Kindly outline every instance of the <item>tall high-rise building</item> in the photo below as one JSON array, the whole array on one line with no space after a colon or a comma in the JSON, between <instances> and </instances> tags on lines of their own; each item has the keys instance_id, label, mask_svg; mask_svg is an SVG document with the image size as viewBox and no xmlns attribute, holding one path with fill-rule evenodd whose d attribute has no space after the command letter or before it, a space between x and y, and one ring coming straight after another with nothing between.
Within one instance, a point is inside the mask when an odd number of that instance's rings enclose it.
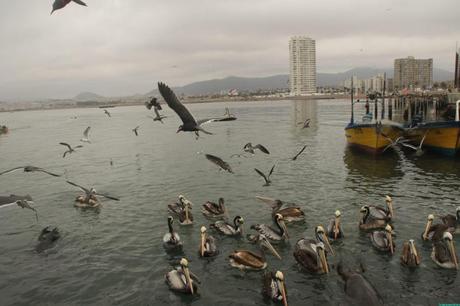
<instances>
[{"instance_id":1,"label":"tall high-rise building","mask_svg":"<svg viewBox=\"0 0 460 306\"><path fill-rule=\"evenodd\" d=\"M418 88L431 87L433 82L433 59L416 59L410 55L409 57L401 59L395 59L394 64L394 89L413 88Z\"/></svg>"},{"instance_id":2,"label":"tall high-rise building","mask_svg":"<svg viewBox=\"0 0 460 306\"><path fill-rule=\"evenodd\" d=\"M460 49L458 49L456 50L455 65L455 72L454 87L458 89L460 89L460 59L459 52L460 54Z\"/></svg>"},{"instance_id":3,"label":"tall high-rise building","mask_svg":"<svg viewBox=\"0 0 460 306\"><path fill-rule=\"evenodd\" d=\"M316 47L315 40L304 36L295 36L290 39L289 43L290 65L290 89L291 95L302 95L314 93L316 92Z\"/></svg>"}]
</instances>

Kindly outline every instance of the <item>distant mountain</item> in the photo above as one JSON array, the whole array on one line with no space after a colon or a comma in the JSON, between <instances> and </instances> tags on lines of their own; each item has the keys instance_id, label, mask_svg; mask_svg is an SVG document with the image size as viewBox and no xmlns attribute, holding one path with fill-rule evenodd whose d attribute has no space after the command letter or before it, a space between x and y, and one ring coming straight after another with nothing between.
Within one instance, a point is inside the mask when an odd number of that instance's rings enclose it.
<instances>
[{"instance_id":1,"label":"distant mountain","mask_svg":"<svg viewBox=\"0 0 460 306\"><path fill-rule=\"evenodd\" d=\"M201 95L214 94L232 89L236 89L240 91L252 91L282 88L288 88L289 75L283 74L266 77L238 77L232 76L221 79L215 79L196 82L180 87L173 87L173 90L179 95ZM372 77L380 73L386 73L389 78L393 78L393 69L389 68L377 69L379 68L361 67L351 69L347 71L339 73L317 73L317 86L338 86L342 81L355 75L360 79L364 79ZM433 75L434 81L442 81L451 80L455 77L452 72L436 68L433 68ZM145 95L158 95L158 90L156 88Z\"/></svg>"},{"instance_id":2,"label":"distant mountain","mask_svg":"<svg viewBox=\"0 0 460 306\"><path fill-rule=\"evenodd\" d=\"M104 97L94 93L90 92L83 92L79 94L73 98L74 100L83 101L87 101L103 99Z\"/></svg>"}]
</instances>

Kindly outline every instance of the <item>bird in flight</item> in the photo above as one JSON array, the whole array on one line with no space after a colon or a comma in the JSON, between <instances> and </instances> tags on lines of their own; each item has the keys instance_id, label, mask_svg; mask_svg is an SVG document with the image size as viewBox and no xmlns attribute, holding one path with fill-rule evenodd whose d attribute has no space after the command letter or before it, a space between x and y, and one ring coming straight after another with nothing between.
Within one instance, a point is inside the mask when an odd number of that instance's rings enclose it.
<instances>
[{"instance_id":1,"label":"bird in flight","mask_svg":"<svg viewBox=\"0 0 460 306\"><path fill-rule=\"evenodd\" d=\"M270 177L272 174L274 170L275 166L276 165L273 165L267 177L263 172L262 172L256 168L253 169L258 173L258 174L264 178L265 182L266 183L262 186L269 186L271 184Z\"/></svg>"},{"instance_id":2,"label":"bird in flight","mask_svg":"<svg viewBox=\"0 0 460 306\"><path fill-rule=\"evenodd\" d=\"M82 6L88 6L83 1L79 0L55 0L52 6L52 9L51 14L55 11L63 8L68 4L73 1L74 2Z\"/></svg>"},{"instance_id":3,"label":"bird in flight","mask_svg":"<svg viewBox=\"0 0 460 306\"><path fill-rule=\"evenodd\" d=\"M64 152L63 157L64 159L67 154L72 154L70 153L76 152L75 149L84 147L82 145L78 145L73 148L67 143L62 142L58 143L60 144L67 147L68 149L68 150Z\"/></svg>"},{"instance_id":4,"label":"bird in flight","mask_svg":"<svg viewBox=\"0 0 460 306\"><path fill-rule=\"evenodd\" d=\"M146 101L145 104L146 108L150 110L151 110L153 106L155 109L162 110L162 108L159 102L158 102L156 97L151 97L153 98L149 101Z\"/></svg>"},{"instance_id":5,"label":"bird in flight","mask_svg":"<svg viewBox=\"0 0 460 306\"><path fill-rule=\"evenodd\" d=\"M310 123L311 119L309 118L307 118L303 123L301 122L297 124L302 125L303 125L302 128L303 129L308 128L310 127Z\"/></svg>"},{"instance_id":6,"label":"bird in flight","mask_svg":"<svg viewBox=\"0 0 460 306\"><path fill-rule=\"evenodd\" d=\"M109 117L111 117L111 113L106 109L104 109L104 113Z\"/></svg>"},{"instance_id":7,"label":"bird in flight","mask_svg":"<svg viewBox=\"0 0 460 306\"><path fill-rule=\"evenodd\" d=\"M296 160L300 154L302 154L305 149L306 149L307 145L305 145L292 159L292 160Z\"/></svg>"},{"instance_id":8,"label":"bird in flight","mask_svg":"<svg viewBox=\"0 0 460 306\"><path fill-rule=\"evenodd\" d=\"M83 134L83 138L79 140L82 142L92 143L91 142L89 139L89 132L91 128L91 127L88 126L84 131Z\"/></svg>"},{"instance_id":9,"label":"bird in flight","mask_svg":"<svg viewBox=\"0 0 460 306\"><path fill-rule=\"evenodd\" d=\"M210 154L205 154L205 156L208 160L217 165L220 167L220 171L222 169L227 171L230 173L234 173L231 168L229 164L218 157Z\"/></svg>"},{"instance_id":10,"label":"bird in flight","mask_svg":"<svg viewBox=\"0 0 460 306\"><path fill-rule=\"evenodd\" d=\"M77 184L70 181L65 181L69 184L79 188L85 192L86 196L84 200L84 203L88 203L91 198L95 196L101 196L112 200L119 201L120 199L109 195L96 192L97 191L93 188L89 188L89 189Z\"/></svg>"},{"instance_id":11,"label":"bird in flight","mask_svg":"<svg viewBox=\"0 0 460 306\"><path fill-rule=\"evenodd\" d=\"M132 129L132 130L137 137L138 135L138 130L140 127L141 126L136 126L136 128Z\"/></svg>"},{"instance_id":12,"label":"bird in flight","mask_svg":"<svg viewBox=\"0 0 460 306\"><path fill-rule=\"evenodd\" d=\"M26 172L42 172L52 176L58 177L62 176L45 170L42 168L37 167L33 166L19 166L21 167L16 167L6 171L0 172L0 176L1 175L19 170L19 169L23 169L25 173Z\"/></svg>"},{"instance_id":13,"label":"bird in flight","mask_svg":"<svg viewBox=\"0 0 460 306\"><path fill-rule=\"evenodd\" d=\"M156 115L155 117L151 116L148 116L154 120L152 121L160 121L161 123L165 123L162 121L165 117L166 119L166 116L161 115L158 110L155 106L154 111Z\"/></svg>"},{"instance_id":14,"label":"bird in flight","mask_svg":"<svg viewBox=\"0 0 460 306\"><path fill-rule=\"evenodd\" d=\"M262 152L266 154L270 154L268 150L263 145L259 144L258 144L254 146L253 147L251 142L248 142L243 148L244 151L253 154L255 154L255 150L258 149Z\"/></svg>"}]
</instances>

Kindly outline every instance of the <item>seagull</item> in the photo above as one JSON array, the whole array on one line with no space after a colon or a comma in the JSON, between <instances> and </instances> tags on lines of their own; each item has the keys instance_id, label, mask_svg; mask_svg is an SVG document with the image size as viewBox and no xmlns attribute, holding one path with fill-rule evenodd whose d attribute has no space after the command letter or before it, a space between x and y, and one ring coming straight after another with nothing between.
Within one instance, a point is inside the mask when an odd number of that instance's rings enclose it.
<instances>
[{"instance_id":1,"label":"seagull","mask_svg":"<svg viewBox=\"0 0 460 306\"><path fill-rule=\"evenodd\" d=\"M403 142L399 142L400 144L404 146L412 149L415 150L415 154L416 156L420 156L423 155L424 151L422 150L422 146L425 139L427 135L428 131L427 131L421 141L418 147L416 147L410 144Z\"/></svg>"},{"instance_id":2,"label":"seagull","mask_svg":"<svg viewBox=\"0 0 460 306\"><path fill-rule=\"evenodd\" d=\"M111 117L111 116L110 112L106 109L104 109L104 113L109 117Z\"/></svg>"},{"instance_id":3,"label":"seagull","mask_svg":"<svg viewBox=\"0 0 460 306\"><path fill-rule=\"evenodd\" d=\"M200 131L206 134L212 135L212 133L205 131L202 127L202 125L215 121L219 121L220 118L203 119L197 121L192 115L189 111L179 100L174 93L165 83L159 82L158 86L160 93L170 108L174 110L180 118L182 120L183 124L178 127L177 133L181 131L188 132L195 132L198 139L199 135L199 131Z\"/></svg>"},{"instance_id":4,"label":"seagull","mask_svg":"<svg viewBox=\"0 0 460 306\"><path fill-rule=\"evenodd\" d=\"M154 109L162 110L162 108L159 102L158 102L156 97L151 97L153 98L149 101L145 102L145 105L147 109L151 110L152 107L154 107Z\"/></svg>"},{"instance_id":5,"label":"seagull","mask_svg":"<svg viewBox=\"0 0 460 306\"><path fill-rule=\"evenodd\" d=\"M268 175L268 177L262 172L256 168L253 169L258 173L258 174L264 178L265 182L266 183L262 186L269 186L271 184L270 177L272 174L275 167L275 165L273 165Z\"/></svg>"},{"instance_id":6,"label":"seagull","mask_svg":"<svg viewBox=\"0 0 460 306\"><path fill-rule=\"evenodd\" d=\"M75 149L84 147L82 145L78 145L73 148L68 144L63 142L58 143L64 146L67 146L68 148L68 150L64 152L63 157L64 159L67 154L72 154L70 153L76 152Z\"/></svg>"},{"instance_id":7,"label":"seagull","mask_svg":"<svg viewBox=\"0 0 460 306\"><path fill-rule=\"evenodd\" d=\"M307 145L305 145L292 159L292 160L296 160L298 156L302 153L304 153L302 152L306 149Z\"/></svg>"},{"instance_id":8,"label":"seagull","mask_svg":"<svg viewBox=\"0 0 460 306\"><path fill-rule=\"evenodd\" d=\"M89 139L89 132L91 128L91 127L88 126L84 131L83 134L83 138L79 140L82 142L92 143L91 142Z\"/></svg>"},{"instance_id":9,"label":"seagull","mask_svg":"<svg viewBox=\"0 0 460 306\"><path fill-rule=\"evenodd\" d=\"M227 171L231 173L234 173L231 168L229 164L218 157L213 155L207 154L205 154L205 157L210 161L217 165L222 169Z\"/></svg>"},{"instance_id":10,"label":"seagull","mask_svg":"<svg viewBox=\"0 0 460 306\"><path fill-rule=\"evenodd\" d=\"M298 123L299 125L301 124L303 125L302 128L303 129L311 127L309 126L310 124L311 119L309 118L308 118L302 123L303 122Z\"/></svg>"},{"instance_id":11,"label":"seagull","mask_svg":"<svg viewBox=\"0 0 460 306\"><path fill-rule=\"evenodd\" d=\"M105 194L97 193L95 189L93 188L91 188L89 189L67 180L66 182L69 184L79 188L85 192L86 196L84 200L84 203L88 203L92 196L100 196L113 200L118 201L121 199L114 197L110 196Z\"/></svg>"},{"instance_id":12,"label":"seagull","mask_svg":"<svg viewBox=\"0 0 460 306\"><path fill-rule=\"evenodd\" d=\"M19 166L21 167L16 167L12 169L1 172L0 171L0 175L16 171L16 170L23 169L25 173L26 172L42 172L50 175L53 176L58 177L62 176L51 172L49 172L41 168L33 166Z\"/></svg>"},{"instance_id":13,"label":"seagull","mask_svg":"<svg viewBox=\"0 0 460 306\"><path fill-rule=\"evenodd\" d=\"M73 1L74 2L78 4L84 6L88 6L83 1L79 0L55 0L53 4L51 14L56 10L62 9L63 8L68 4Z\"/></svg>"},{"instance_id":14,"label":"seagull","mask_svg":"<svg viewBox=\"0 0 460 306\"><path fill-rule=\"evenodd\" d=\"M167 117L166 116L160 115L158 111L158 107L157 109L155 106L154 111L156 115L155 117L151 116L147 116L153 119L153 121L160 121L161 123L165 123L161 120Z\"/></svg>"},{"instance_id":15,"label":"seagull","mask_svg":"<svg viewBox=\"0 0 460 306\"><path fill-rule=\"evenodd\" d=\"M262 152L266 154L270 154L269 152L263 145L259 144L258 144L254 146L253 147L251 142L248 142L243 148L244 151L249 153L254 154L256 149L258 149Z\"/></svg>"},{"instance_id":16,"label":"seagull","mask_svg":"<svg viewBox=\"0 0 460 306\"><path fill-rule=\"evenodd\" d=\"M137 137L138 135L138 129L141 127L139 126L135 127L137 128L132 129L132 130Z\"/></svg>"}]
</instances>

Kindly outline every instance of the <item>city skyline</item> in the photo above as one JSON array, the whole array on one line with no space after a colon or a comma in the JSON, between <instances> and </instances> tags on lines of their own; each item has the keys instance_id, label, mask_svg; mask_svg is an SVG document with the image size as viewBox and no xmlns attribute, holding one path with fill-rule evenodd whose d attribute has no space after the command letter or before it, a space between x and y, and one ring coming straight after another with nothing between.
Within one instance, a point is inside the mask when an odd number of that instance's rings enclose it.
<instances>
[{"instance_id":1,"label":"city skyline","mask_svg":"<svg viewBox=\"0 0 460 306\"><path fill-rule=\"evenodd\" d=\"M0 100L55 98L72 97L82 91L92 91L107 96L120 96L148 92L160 80L179 86L196 81L224 77L231 75L254 77L289 73L289 58L285 43L291 36L307 34L316 40L317 72L339 72L356 67L386 68L391 66L394 59L410 54L418 58L433 58L435 67L450 71L454 70L452 53L460 36L456 13L460 5L455 0L445 1L440 5L431 1L419 1L415 4L398 1L373 2L356 0L350 2L330 1L236 1L230 3L215 1L178 1L167 3L138 0L135 5L126 1L101 0L88 2L88 7L70 5L50 16L51 3L32 1L4 1L0 3L0 38L3 43L0 52Z\"/></svg>"},{"instance_id":2,"label":"city skyline","mask_svg":"<svg viewBox=\"0 0 460 306\"><path fill-rule=\"evenodd\" d=\"M317 85L316 79L317 75L316 66L316 43L314 39L304 36L292 36L289 41L289 65L290 69L289 80L290 94L296 96L315 93Z\"/></svg>"}]
</instances>

